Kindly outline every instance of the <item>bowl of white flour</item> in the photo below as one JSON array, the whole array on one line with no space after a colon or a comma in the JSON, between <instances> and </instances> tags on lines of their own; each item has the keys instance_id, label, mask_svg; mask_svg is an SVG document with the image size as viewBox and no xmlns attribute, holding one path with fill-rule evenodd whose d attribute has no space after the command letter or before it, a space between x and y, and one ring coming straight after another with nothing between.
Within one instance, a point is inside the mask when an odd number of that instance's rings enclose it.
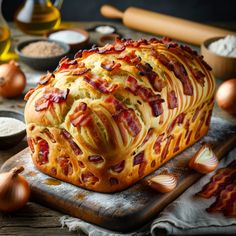
<instances>
[{"instance_id":1,"label":"bowl of white flour","mask_svg":"<svg viewBox=\"0 0 236 236\"><path fill-rule=\"evenodd\" d=\"M0 149L7 149L16 145L25 137L26 133L26 126L24 122L24 116L22 113L10 110L0 110Z\"/></svg>"},{"instance_id":2,"label":"bowl of white flour","mask_svg":"<svg viewBox=\"0 0 236 236\"><path fill-rule=\"evenodd\" d=\"M218 37L207 39L201 46L201 53L204 57L204 60L212 67L214 75L219 78L222 79L226 79L234 77L236 77L236 35L228 35L224 37Z\"/></svg>"}]
</instances>

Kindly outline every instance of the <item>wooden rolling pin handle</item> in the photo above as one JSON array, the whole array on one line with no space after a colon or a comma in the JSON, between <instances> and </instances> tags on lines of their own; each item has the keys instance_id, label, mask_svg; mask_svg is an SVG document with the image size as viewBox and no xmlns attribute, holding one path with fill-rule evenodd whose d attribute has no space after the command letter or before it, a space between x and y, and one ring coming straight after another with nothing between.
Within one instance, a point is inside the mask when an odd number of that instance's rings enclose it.
<instances>
[{"instance_id":1,"label":"wooden rolling pin handle","mask_svg":"<svg viewBox=\"0 0 236 236\"><path fill-rule=\"evenodd\" d=\"M236 136L235 134L233 135L228 137L228 138L227 142L226 142L221 145L219 145L213 149L217 154L217 157L221 159L221 158L229 152L232 148L236 147Z\"/></svg>"},{"instance_id":2,"label":"wooden rolling pin handle","mask_svg":"<svg viewBox=\"0 0 236 236\"><path fill-rule=\"evenodd\" d=\"M116 19L122 19L123 17L123 12L122 12L116 8L110 5L103 5L100 10L101 13L104 17Z\"/></svg>"}]
</instances>

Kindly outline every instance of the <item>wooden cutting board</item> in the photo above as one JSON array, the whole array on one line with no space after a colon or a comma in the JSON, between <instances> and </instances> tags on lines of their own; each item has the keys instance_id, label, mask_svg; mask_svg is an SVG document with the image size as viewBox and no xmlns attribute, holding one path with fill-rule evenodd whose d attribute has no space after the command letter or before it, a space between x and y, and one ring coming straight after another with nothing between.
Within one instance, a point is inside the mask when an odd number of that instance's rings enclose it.
<instances>
[{"instance_id":1,"label":"wooden cutting board","mask_svg":"<svg viewBox=\"0 0 236 236\"><path fill-rule=\"evenodd\" d=\"M117 193L111 194L98 193L86 190L54 179L38 171L33 165L28 148L22 151L8 160L1 168L1 172L7 171L16 166L23 165L25 169L23 173L31 185L32 195L33 200L65 213L95 224L114 230L123 232L139 228L146 223L155 217L161 210L201 177L201 175L189 169L187 166L188 161L198 148L201 142L209 142L213 144L213 148L217 156L220 158L232 148L236 146L236 126L233 125L219 118L212 118L211 127L207 135L200 141L180 154L153 173L126 190ZM146 184L146 180L156 174L167 170L178 175L178 184L175 190L167 194L162 194L154 191Z\"/></svg>"}]
</instances>

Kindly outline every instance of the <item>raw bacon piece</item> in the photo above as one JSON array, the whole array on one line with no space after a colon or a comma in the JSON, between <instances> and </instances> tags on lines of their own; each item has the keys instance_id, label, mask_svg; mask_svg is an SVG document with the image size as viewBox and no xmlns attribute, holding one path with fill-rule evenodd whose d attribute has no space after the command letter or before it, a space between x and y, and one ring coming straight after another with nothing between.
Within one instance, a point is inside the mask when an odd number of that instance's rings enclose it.
<instances>
[{"instance_id":1,"label":"raw bacon piece","mask_svg":"<svg viewBox=\"0 0 236 236\"><path fill-rule=\"evenodd\" d=\"M82 154L82 152L78 145L75 143L71 135L66 129L62 128L61 131L61 135L69 142L70 146L74 152L76 154L74 155L78 155Z\"/></svg>"},{"instance_id":2,"label":"raw bacon piece","mask_svg":"<svg viewBox=\"0 0 236 236\"><path fill-rule=\"evenodd\" d=\"M38 111L46 110L50 106L54 103L60 103L65 101L66 100L69 93L69 89L63 90L57 89L59 88L49 87L51 88L46 88L43 93L43 96L36 101L35 104L35 110Z\"/></svg>"}]
</instances>

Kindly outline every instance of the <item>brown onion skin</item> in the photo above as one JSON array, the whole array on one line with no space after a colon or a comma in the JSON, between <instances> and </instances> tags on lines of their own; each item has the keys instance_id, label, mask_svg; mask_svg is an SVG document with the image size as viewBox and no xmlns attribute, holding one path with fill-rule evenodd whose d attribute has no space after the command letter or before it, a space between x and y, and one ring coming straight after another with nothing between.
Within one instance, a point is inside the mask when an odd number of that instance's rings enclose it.
<instances>
[{"instance_id":1,"label":"brown onion skin","mask_svg":"<svg viewBox=\"0 0 236 236\"><path fill-rule=\"evenodd\" d=\"M24 177L20 175L17 175L25 168L21 167L16 167L10 171L5 173L0 174L0 211L5 212L12 212L17 210L21 208L28 202L30 195L30 188L28 183Z\"/></svg>"},{"instance_id":2,"label":"brown onion skin","mask_svg":"<svg viewBox=\"0 0 236 236\"><path fill-rule=\"evenodd\" d=\"M0 96L8 98L16 97L22 93L26 85L26 80L25 75L21 70L18 64L14 61L10 61L9 63L0 65Z\"/></svg>"},{"instance_id":3,"label":"brown onion skin","mask_svg":"<svg viewBox=\"0 0 236 236\"><path fill-rule=\"evenodd\" d=\"M227 112L233 115L236 115L236 78L225 81L221 84L218 89L216 95L216 100L218 104L218 106Z\"/></svg>"}]
</instances>

